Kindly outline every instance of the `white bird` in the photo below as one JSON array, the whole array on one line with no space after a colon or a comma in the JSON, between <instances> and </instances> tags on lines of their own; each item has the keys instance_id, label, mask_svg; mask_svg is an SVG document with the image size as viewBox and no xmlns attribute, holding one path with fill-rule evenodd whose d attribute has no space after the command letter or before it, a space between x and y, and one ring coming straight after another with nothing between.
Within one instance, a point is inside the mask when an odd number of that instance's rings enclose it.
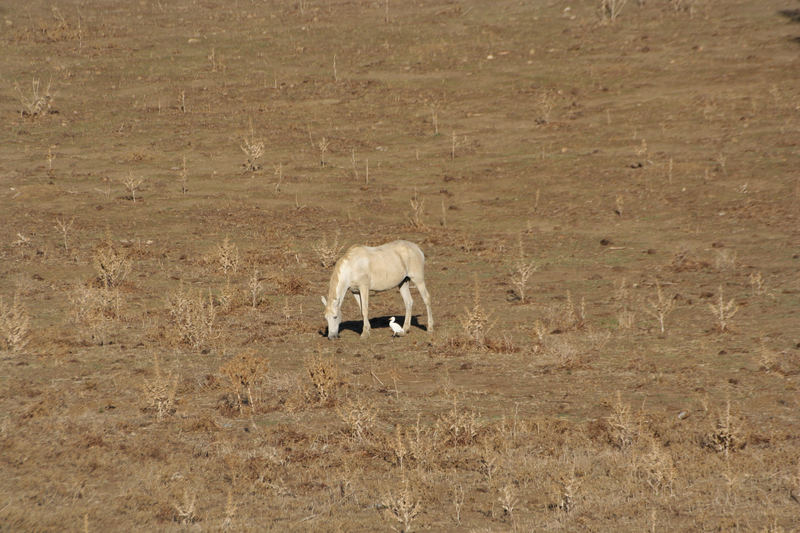
<instances>
[{"instance_id":1,"label":"white bird","mask_svg":"<svg viewBox=\"0 0 800 533\"><path fill-rule=\"evenodd\" d=\"M404 330L403 329L400 325L395 322L395 318L393 315L390 319L389 324L393 332L393 337L396 336L401 336L405 334Z\"/></svg>"}]
</instances>

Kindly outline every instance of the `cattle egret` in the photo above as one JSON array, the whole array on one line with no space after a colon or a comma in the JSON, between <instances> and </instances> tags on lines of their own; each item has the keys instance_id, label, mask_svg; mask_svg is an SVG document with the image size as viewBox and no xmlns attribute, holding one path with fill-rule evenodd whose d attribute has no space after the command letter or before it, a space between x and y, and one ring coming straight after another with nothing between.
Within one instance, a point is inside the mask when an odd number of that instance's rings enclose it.
<instances>
[{"instance_id":1,"label":"cattle egret","mask_svg":"<svg viewBox=\"0 0 800 533\"><path fill-rule=\"evenodd\" d=\"M400 336L404 335L404 331L402 327L400 325L395 322L395 318L393 315L390 319L389 324L393 332L393 337L396 336Z\"/></svg>"}]
</instances>

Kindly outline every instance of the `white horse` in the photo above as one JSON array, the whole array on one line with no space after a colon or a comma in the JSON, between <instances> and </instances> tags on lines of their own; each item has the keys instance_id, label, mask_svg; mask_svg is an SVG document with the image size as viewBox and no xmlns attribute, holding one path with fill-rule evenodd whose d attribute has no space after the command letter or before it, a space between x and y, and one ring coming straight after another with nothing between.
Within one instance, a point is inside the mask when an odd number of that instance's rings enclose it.
<instances>
[{"instance_id":1,"label":"white horse","mask_svg":"<svg viewBox=\"0 0 800 533\"><path fill-rule=\"evenodd\" d=\"M322 297L322 301L325 308L324 314L328 324L328 339L337 338L341 319L341 307L346 291L351 291L360 307L363 319L362 338L370 336L370 326L368 316L369 291L383 291L398 287L405 304L405 318L402 329L407 333L410 329L411 313L413 301L410 290L410 281L415 284L427 308L427 331L432 332L433 324L430 303L430 297L425 285L424 274L424 255L418 245L404 240L399 240L376 247L358 245L350 247L337 262L330 280L328 298Z\"/></svg>"}]
</instances>

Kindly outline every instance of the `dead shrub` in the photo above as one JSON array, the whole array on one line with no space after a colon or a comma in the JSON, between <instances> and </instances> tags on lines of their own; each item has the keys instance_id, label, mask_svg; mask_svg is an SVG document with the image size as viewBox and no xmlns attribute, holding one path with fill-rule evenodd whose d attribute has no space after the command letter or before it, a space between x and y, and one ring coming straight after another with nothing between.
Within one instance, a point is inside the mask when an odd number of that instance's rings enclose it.
<instances>
[{"instance_id":1,"label":"dead shrub","mask_svg":"<svg viewBox=\"0 0 800 533\"><path fill-rule=\"evenodd\" d=\"M240 262L240 256L238 248L236 244L230 241L229 237L227 235L223 240L223 242L217 246L213 255L214 259L222 273L226 276L237 273Z\"/></svg>"},{"instance_id":2,"label":"dead shrub","mask_svg":"<svg viewBox=\"0 0 800 533\"><path fill-rule=\"evenodd\" d=\"M561 303L550 304L546 310L545 323L552 333L561 333L583 329L586 324L585 300L583 297L578 307L574 303L570 291L567 291L565 301Z\"/></svg>"},{"instance_id":3,"label":"dead shrub","mask_svg":"<svg viewBox=\"0 0 800 533\"><path fill-rule=\"evenodd\" d=\"M339 368L333 357L326 357L316 354L308 358L304 362L304 368L306 380L301 386L301 389L305 402L312 405L331 405L335 403L337 393L342 385L339 376Z\"/></svg>"},{"instance_id":4,"label":"dead shrub","mask_svg":"<svg viewBox=\"0 0 800 533\"><path fill-rule=\"evenodd\" d=\"M728 399L725 409L722 410L715 423L713 429L702 438L704 446L718 452L723 453L726 458L732 451L743 448L746 444L746 439L742 430L743 424L740 418L731 412L731 403Z\"/></svg>"},{"instance_id":5,"label":"dead shrub","mask_svg":"<svg viewBox=\"0 0 800 533\"><path fill-rule=\"evenodd\" d=\"M442 338L438 338L433 341L429 347L429 355L433 356L448 357L456 357L465 355L468 351L471 345L470 341L462 337L456 337L448 335Z\"/></svg>"},{"instance_id":6,"label":"dead shrub","mask_svg":"<svg viewBox=\"0 0 800 533\"><path fill-rule=\"evenodd\" d=\"M429 428L421 426L420 417L418 414L415 426L403 426L399 425L395 426L395 436L387 439L386 447L390 449L395 459L398 466L402 467L409 462L413 462L424 465L430 464L435 456L434 454L436 442L436 433Z\"/></svg>"},{"instance_id":7,"label":"dead shrub","mask_svg":"<svg viewBox=\"0 0 800 533\"><path fill-rule=\"evenodd\" d=\"M203 295L201 291L184 291L183 286L168 296L168 304L170 316L174 329L175 340L180 343L186 343L196 349L201 348L214 338L214 324L216 316L216 310L210 290L207 297Z\"/></svg>"},{"instance_id":8,"label":"dead shrub","mask_svg":"<svg viewBox=\"0 0 800 533\"><path fill-rule=\"evenodd\" d=\"M15 84L15 88L22 108L21 115L24 117L34 118L49 114L51 110L54 97L51 91L51 82L49 82L43 92L40 89L40 80L37 78L33 78L31 84L31 90L30 94L23 93L19 86Z\"/></svg>"},{"instance_id":9,"label":"dead shrub","mask_svg":"<svg viewBox=\"0 0 800 533\"><path fill-rule=\"evenodd\" d=\"M339 240L340 232L337 229L333 242L329 245L325 237L319 242L312 245L312 250L316 253L320 263L323 268L330 268L335 264L342 251L343 247L339 245Z\"/></svg>"},{"instance_id":10,"label":"dead shrub","mask_svg":"<svg viewBox=\"0 0 800 533\"><path fill-rule=\"evenodd\" d=\"M480 431L482 426L479 420L481 414L471 409L462 409L454 397L452 409L439 416L436 422L436 432L439 444L445 446L464 446L474 444Z\"/></svg>"},{"instance_id":11,"label":"dead shrub","mask_svg":"<svg viewBox=\"0 0 800 533\"><path fill-rule=\"evenodd\" d=\"M611 415L606 418L607 422L610 428L610 439L613 444L621 449L626 449L632 445L638 433L638 427L631 412L631 408L621 400L621 392L617 391L616 396L616 400L612 405L612 410Z\"/></svg>"},{"instance_id":12,"label":"dead shrub","mask_svg":"<svg viewBox=\"0 0 800 533\"><path fill-rule=\"evenodd\" d=\"M250 351L245 351L236 356L219 368L220 374L227 378L234 394L236 396L238 409L240 413L245 400L255 414L257 406L263 402L263 390L269 367L267 359L259 356Z\"/></svg>"},{"instance_id":13,"label":"dead shrub","mask_svg":"<svg viewBox=\"0 0 800 533\"><path fill-rule=\"evenodd\" d=\"M664 448L654 437L648 436L645 440L646 449L644 451L637 453L635 469L639 478L645 481L655 494L659 494L663 491L672 491L673 485L677 477L677 472L671 455L668 449Z\"/></svg>"},{"instance_id":14,"label":"dead shrub","mask_svg":"<svg viewBox=\"0 0 800 533\"><path fill-rule=\"evenodd\" d=\"M113 321L120 317L121 297L118 288L76 285L70 293L69 298L71 305L71 321L75 326L80 341L103 345L109 343L109 335L112 330Z\"/></svg>"},{"instance_id":15,"label":"dead shrub","mask_svg":"<svg viewBox=\"0 0 800 533\"><path fill-rule=\"evenodd\" d=\"M0 296L0 348L9 351L14 352L22 350L27 344L29 340L29 335L30 317L27 311L20 301L18 293L15 293L13 300L10 304L6 304Z\"/></svg>"},{"instance_id":16,"label":"dead shrub","mask_svg":"<svg viewBox=\"0 0 800 533\"><path fill-rule=\"evenodd\" d=\"M278 292L285 295L298 295L307 293L309 285L308 281L300 275L287 273L283 273L281 274L270 276L270 282L275 285Z\"/></svg>"},{"instance_id":17,"label":"dead shrub","mask_svg":"<svg viewBox=\"0 0 800 533\"><path fill-rule=\"evenodd\" d=\"M362 397L359 397L355 399L349 398L341 405L336 408L337 414L347 427L349 435L359 442L363 442L372 434L377 417L377 410L371 402Z\"/></svg>"},{"instance_id":18,"label":"dead shrub","mask_svg":"<svg viewBox=\"0 0 800 533\"><path fill-rule=\"evenodd\" d=\"M492 322L490 313L486 312L481 304L477 278L475 280L473 304L472 308L465 307L464 312L459 318L463 331L473 342L475 346L481 349L485 347L486 343L486 337L496 321Z\"/></svg>"},{"instance_id":19,"label":"dead shrub","mask_svg":"<svg viewBox=\"0 0 800 533\"><path fill-rule=\"evenodd\" d=\"M131 263L126 252L112 242L111 235L107 235L105 241L95 248L93 255L93 264L98 276L98 280L104 288L118 287L124 280L131 271Z\"/></svg>"},{"instance_id":20,"label":"dead shrub","mask_svg":"<svg viewBox=\"0 0 800 533\"><path fill-rule=\"evenodd\" d=\"M402 482L403 486L401 490L394 494L390 492L385 495L382 501L383 515L385 519L391 523L398 522L403 525L401 531L408 533L412 531L412 524L421 511L420 498L410 489L408 480L404 478Z\"/></svg>"},{"instance_id":21,"label":"dead shrub","mask_svg":"<svg viewBox=\"0 0 800 533\"><path fill-rule=\"evenodd\" d=\"M168 415L172 415L175 411L175 403L178 378L170 373L164 374L161 370L158 355L154 353L154 376L152 380L145 380L143 387L144 397L146 401L145 411L151 411L155 413L157 420L161 420Z\"/></svg>"},{"instance_id":22,"label":"dead shrub","mask_svg":"<svg viewBox=\"0 0 800 533\"><path fill-rule=\"evenodd\" d=\"M521 303L525 303L526 299L526 290L529 278L538 270L538 266L534 262L527 259L524 251L521 233L519 239L519 255L513 266L511 277L511 282L514 287L517 297Z\"/></svg>"}]
</instances>

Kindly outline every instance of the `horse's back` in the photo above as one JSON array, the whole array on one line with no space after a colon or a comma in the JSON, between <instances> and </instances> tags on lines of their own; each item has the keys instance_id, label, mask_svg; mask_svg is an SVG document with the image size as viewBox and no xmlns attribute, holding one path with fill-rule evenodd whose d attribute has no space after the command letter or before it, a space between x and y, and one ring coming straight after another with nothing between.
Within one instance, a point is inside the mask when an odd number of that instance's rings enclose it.
<instances>
[{"instance_id":1,"label":"horse's back","mask_svg":"<svg viewBox=\"0 0 800 533\"><path fill-rule=\"evenodd\" d=\"M350 278L357 284L362 280L368 279L373 290L384 290L397 286L406 278L418 279L423 276L424 262L424 255L418 246L414 243L402 240L398 240L374 247L358 245L350 247L342 258L342 267L346 266L350 273Z\"/></svg>"}]
</instances>

